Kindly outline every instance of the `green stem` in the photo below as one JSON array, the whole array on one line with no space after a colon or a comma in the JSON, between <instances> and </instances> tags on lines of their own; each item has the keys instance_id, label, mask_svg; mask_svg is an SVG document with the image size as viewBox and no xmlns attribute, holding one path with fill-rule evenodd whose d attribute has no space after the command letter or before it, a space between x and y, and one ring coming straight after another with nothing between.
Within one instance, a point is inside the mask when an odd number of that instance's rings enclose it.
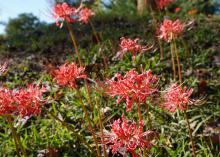
<instances>
[{"instance_id":1,"label":"green stem","mask_svg":"<svg viewBox=\"0 0 220 157\"><path fill-rule=\"evenodd\" d=\"M101 43L100 42L97 31L96 30L94 26L92 21L91 20L90 18L89 23L92 29L94 35L96 39L97 43Z\"/></svg>"},{"instance_id":2,"label":"green stem","mask_svg":"<svg viewBox=\"0 0 220 157\"><path fill-rule=\"evenodd\" d=\"M11 116L7 116L7 121L11 129L13 138L14 138L16 149L17 152L19 156L21 156L27 157L25 148L23 146L21 142L20 136L17 132L13 125L12 117ZM22 155L20 153L19 148L21 151Z\"/></svg>"},{"instance_id":3,"label":"green stem","mask_svg":"<svg viewBox=\"0 0 220 157\"><path fill-rule=\"evenodd\" d=\"M192 129L191 131L189 120L187 116L186 111L184 111L184 116L187 123L188 128L189 132L190 139L192 147L193 152L192 150L193 154L193 157L196 157L196 151L193 138L192 133Z\"/></svg>"},{"instance_id":4,"label":"green stem","mask_svg":"<svg viewBox=\"0 0 220 157\"><path fill-rule=\"evenodd\" d=\"M67 22L67 27L69 31L70 36L73 44L73 46L77 55L78 61L81 67L82 66L83 66L80 55L78 47L76 41L73 31L72 32L71 27L69 23L67 21L66 24Z\"/></svg>"},{"instance_id":5,"label":"green stem","mask_svg":"<svg viewBox=\"0 0 220 157\"><path fill-rule=\"evenodd\" d=\"M71 31L71 27L69 23L67 21L67 25L69 32L72 42L72 43L77 55L78 61L81 67L82 65L83 67L83 63L82 63L79 51L79 49L77 45L76 39L72 30ZM91 104L91 99L89 87L88 83L86 79L84 79L86 90L88 96L88 100L91 107L92 102Z\"/></svg>"},{"instance_id":6,"label":"green stem","mask_svg":"<svg viewBox=\"0 0 220 157\"><path fill-rule=\"evenodd\" d=\"M174 55L173 48L174 50L173 42L170 43L171 55L172 64L173 74L173 79L176 80L176 69L175 64Z\"/></svg>"},{"instance_id":7,"label":"green stem","mask_svg":"<svg viewBox=\"0 0 220 157\"><path fill-rule=\"evenodd\" d=\"M100 106L98 101L97 100L96 98L96 102L98 114L99 122L101 135L102 139L101 138L102 142L104 155L104 157L107 157L106 151L106 147L104 141L104 136L103 127L103 123L101 122L103 122L101 118Z\"/></svg>"},{"instance_id":8,"label":"green stem","mask_svg":"<svg viewBox=\"0 0 220 157\"><path fill-rule=\"evenodd\" d=\"M178 54L178 51L175 40L174 38L174 50L176 57L178 68L178 74L180 83L182 83L182 76L181 71L180 62Z\"/></svg>"},{"instance_id":9,"label":"green stem","mask_svg":"<svg viewBox=\"0 0 220 157\"><path fill-rule=\"evenodd\" d=\"M80 103L84 113L89 126L90 132L91 132L95 143L96 149L97 157L100 157L100 152L99 151L97 139L94 131L92 125L92 123L89 117L88 112L83 102L82 96L79 90L77 88L76 90L78 98L79 96Z\"/></svg>"}]
</instances>

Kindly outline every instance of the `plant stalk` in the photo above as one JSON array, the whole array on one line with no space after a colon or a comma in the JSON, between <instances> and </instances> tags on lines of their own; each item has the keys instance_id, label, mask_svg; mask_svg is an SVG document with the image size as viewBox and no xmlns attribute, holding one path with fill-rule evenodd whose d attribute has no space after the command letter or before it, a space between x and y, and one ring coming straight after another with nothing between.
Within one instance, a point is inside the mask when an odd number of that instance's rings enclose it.
<instances>
[{"instance_id":1,"label":"plant stalk","mask_svg":"<svg viewBox=\"0 0 220 157\"><path fill-rule=\"evenodd\" d=\"M12 117L10 116L11 115L7 116L7 121L10 127L12 132L12 136L13 136L16 148L17 153L20 157L21 156L27 157L25 148L23 146L21 142L20 136L17 132L14 126L13 125ZM20 154L20 150L21 152L23 154Z\"/></svg>"},{"instance_id":2,"label":"plant stalk","mask_svg":"<svg viewBox=\"0 0 220 157\"><path fill-rule=\"evenodd\" d=\"M92 21L90 20L89 19L89 23L92 29L94 35L96 39L97 43L101 43L100 42L97 31L96 30L94 26Z\"/></svg>"},{"instance_id":3,"label":"plant stalk","mask_svg":"<svg viewBox=\"0 0 220 157\"><path fill-rule=\"evenodd\" d=\"M176 57L178 68L178 74L180 83L182 83L182 78L181 69L180 62L178 54L178 51L175 40L174 38L174 50Z\"/></svg>"},{"instance_id":4,"label":"plant stalk","mask_svg":"<svg viewBox=\"0 0 220 157\"><path fill-rule=\"evenodd\" d=\"M66 24L67 22L67 27L69 31L69 34L71 38L73 45L74 48L77 55L78 61L81 67L82 66L83 66L80 55L78 47L76 41L75 37L72 30L71 31L71 27L69 23L67 21Z\"/></svg>"},{"instance_id":5,"label":"plant stalk","mask_svg":"<svg viewBox=\"0 0 220 157\"><path fill-rule=\"evenodd\" d=\"M96 149L97 157L100 157L100 152L99 151L97 139L94 131L92 125L92 123L89 117L88 112L83 102L82 96L79 90L77 88L76 90L78 98L79 96L80 103L84 113L89 126L90 131L92 134L96 147Z\"/></svg>"},{"instance_id":6,"label":"plant stalk","mask_svg":"<svg viewBox=\"0 0 220 157\"><path fill-rule=\"evenodd\" d=\"M98 114L100 129L102 139L101 137L101 139L103 147L103 151L104 157L107 157L106 151L106 147L104 143L104 138L103 125L101 117L100 106L98 101L97 100L96 98L96 103Z\"/></svg>"},{"instance_id":7,"label":"plant stalk","mask_svg":"<svg viewBox=\"0 0 220 157\"><path fill-rule=\"evenodd\" d=\"M69 23L67 21L67 25L69 32L73 45L74 48L76 52L79 64L81 65L79 66L83 66L83 63L82 63L80 55L78 46L77 45L76 39L72 30L71 31L71 27ZM91 101L92 103L91 99L89 87L88 83L86 79L84 79L86 91L88 96L88 100L91 107L92 104Z\"/></svg>"},{"instance_id":8,"label":"plant stalk","mask_svg":"<svg viewBox=\"0 0 220 157\"><path fill-rule=\"evenodd\" d=\"M190 139L192 148L193 157L196 157L196 151L193 138L192 134L192 130L191 130L189 121L188 117L186 113L186 111L184 111L184 116L187 123L188 128L189 132Z\"/></svg>"},{"instance_id":9,"label":"plant stalk","mask_svg":"<svg viewBox=\"0 0 220 157\"><path fill-rule=\"evenodd\" d=\"M173 79L176 80L176 69L175 65L174 54L173 50L174 50L173 42L170 43L171 55L172 64L173 74Z\"/></svg>"}]
</instances>

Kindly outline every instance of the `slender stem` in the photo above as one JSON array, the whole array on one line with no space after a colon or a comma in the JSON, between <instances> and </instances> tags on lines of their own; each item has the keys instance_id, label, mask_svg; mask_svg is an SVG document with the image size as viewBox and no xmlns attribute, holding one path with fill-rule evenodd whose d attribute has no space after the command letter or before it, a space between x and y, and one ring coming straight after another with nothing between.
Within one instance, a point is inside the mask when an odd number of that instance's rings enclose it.
<instances>
[{"instance_id":1,"label":"slender stem","mask_svg":"<svg viewBox=\"0 0 220 157\"><path fill-rule=\"evenodd\" d=\"M176 79L176 70L174 57L173 46L173 42L170 43L171 55L172 65L173 73L173 77L175 81Z\"/></svg>"},{"instance_id":2,"label":"slender stem","mask_svg":"<svg viewBox=\"0 0 220 157\"><path fill-rule=\"evenodd\" d=\"M178 74L180 83L182 83L182 77L180 63L178 53L178 51L175 40L174 38L174 50L176 57L178 68Z\"/></svg>"},{"instance_id":3,"label":"slender stem","mask_svg":"<svg viewBox=\"0 0 220 157\"><path fill-rule=\"evenodd\" d=\"M22 156L27 157L26 152L26 151L23 146L21 142L20 136L17 132L13 125L12 118L11 116L7 116L7 120L12 132L12 135L14 139L16 147L16 150L19 156ZM22 155L20 153L19 148L20 148Z\"/></svg>"},{"instance_id":4,"label":"slender stem","mask_svg":"<svg viewBox=\"0 0 220 157\"><path fill-rule=\"evenodd\" d=\"M14 133L13 125L12 125L10 120L7 119L9 125L12 132L12 134L15 144L17 154L20 156L20 153L18 144L17 139Z\"/></svg>"},{"instance_id":5,"label":"slender stem","mask_svg":"<svg viewBox=\"0 0 220 157\"><path fill-rule=\"evenodd\" d=\"M187 116L186 111L184 111L184 116L187 123L188 128L189 132L190 139L192 147L193 153L193 157L196 157L196 151L193 138L192 135L192 129L191 131L189 120Z\"/></svg>"},{"instance_id":6,"label":"slender stem","mask_svg":"<svg viewBox=\"0 0 220 157\"><path fill-rule=\"evenodd\" d=\"M83 67L83 63L82 63L80 55L78 46L77 45L76 39L72 30L71 31L71 27L69 23L67 21L67 25L69 32L73 45L74 48L76 52L78 59L78 61L81 67L82 65ZM91 104L91 99L89 87L88 83L86 79L84 79L86 90L88 96L88 100L91 107L92 102Z\"/></svg>"},{"instance_id":7,"label":"slender stem","mask_svg":"<svg viewBox=\"0 0 220 157\"><path fill-rule=\"evenodd\" d=\"M160 49L161 59L164 59L164 50L162 45L160 39L156 39L158 40L158 42Z\"/></svg>"},{"instance_id":8,"label":"slender stem","mask_svg":"<svg viewBox=\"0 0 220 157\"><path fill-rule=\"evenodd\" d=\"M94 26L92 21L91 20L90 18L89 23L92 29L94 35L96 39L97 43L101 43L100 42L97 31L96 30Z\"/></svg>"},{"instance_id":9,"label":"slender stem","mask_svg":"<svg viewBox=\"0 0 220 157\"><path fill-rule=\"evenodd\" d=\"M84 138L77 133L76 134L75 130L71 127L65 122L59 118L54 114L48 111L48 115L49 113L53 118L59 122L65 127L69 130L74 134L74 136L78 137L80 141L84 143L88 148L90 152L94 152L93 151L92 147L88 144Z\"/></svg>"},{"instance_id":10,"label":"slender stem","mask_svg":"<svg viewBox=\"0 0 220 157\"><path fill-rule=\"evenodd\" d=\"M89 126L90 131L92 134L96 147L97 156L99 157L100 156L100 152L99 151L97 139L94 131L92 125L92 123L89 117L88 112L83 102L82 96L79 90L77 88L76 90L78 98L79 96L80 103L82 107L84 113Z\"/></svg>"},{"instance_id":11,"label":"slender stem","mask_svg":"<svg viewBox=\"0 0 220 157\"><path fill-rule=\"evenodd\" d=\"M101 135L102 139L101 138L102 142L103 148L104 157L107 157L106 151L106 147L104 143L104 138L103 125L101 117L100 106L98 101L97 100L96 98L96 102L98 114L99 122Z\"/></svg>"},{"instance_id":12,"label":"slender stem","mask_svg":"<svg viewBox=\"0 0 220 157\"><path fill-rule=\"evenodd\" d=\"M72 30L71 31L71 27L69 23L67 22L66 21L67 25L71 39L76 53L78 58L78 61L81 67L82 65L83 67L82 62L80 56L79 50L77 45L75 37Z\"/></svg>"},{"instance_id":13,"label":"slender stem","mask_svg":"<svg viewBox=\"0 0 220 157\"><path fill-rule=\"evenodd\" d=\"M85 116L89 125L90 130L92 134L96 147L97 156L99 157L100 155L99 151L98 144L95 133L94 133L90 119L88 115L88 113L86 107L85 107L83 102L82 97L78 89L76 89L77 94L80 100L81 105L83 109ZM67 25L71 39L77 55L80 66L83 66L80 56L79 50L77 45L75 37L73 31L72 31L69 23L67 21ZM89 104L91 105L91 99L89 89L88 83L86 79L84 79L86 90L87 91Z\"/></svg>"}]
</instances>

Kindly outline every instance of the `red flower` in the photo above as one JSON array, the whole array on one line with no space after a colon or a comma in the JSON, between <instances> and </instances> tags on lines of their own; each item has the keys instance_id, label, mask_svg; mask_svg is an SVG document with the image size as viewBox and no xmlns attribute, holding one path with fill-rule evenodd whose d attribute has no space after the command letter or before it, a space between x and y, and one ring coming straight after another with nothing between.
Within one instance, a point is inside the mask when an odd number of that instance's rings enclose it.
<instances>
[{"instance_id":1,"label":"red flower","mask_svg":"<svg viewBox=\"0 0 220 157\"><path fill-rule=\"evenodd\" d=\"M186 87L182 88L177 84L175 83L171 85L170 86L167 90L163 97L164 101L164 103L160 106L171 112L175 112L178 109L182 111L184 111L188 108L188 104L192 104L193 103L191 99L190 101L190 97L193 91L193 89L189 88L188 90Z\"/></svg>"},{"instance_id":2,"label":"red flower","mask_svg":"<svg viewBox=\"0 0 220 157\"><path fill-rule=\"evenodd\" d=\"M73 17L73 16L76 12L76 9L72 7L71 7L66 3L59 4L61 3L57 4L56 4L53 9L53 15L56 20L57 27L58 26L61 24L58 22L62 22L61 23L66 20L66 21L70 22L70 23L75 21Z\"/></svg>"},{"instance_id":3,"label":"red flower","mask_svg":"<svg viewBox=\"0 0 220 157\"><path fill-rule=\"evenodd\" d=\"M0 90L0 115L19 115L22 117L34 115L38 115L41 111L41 107L42 107L44 103L43 98L43 92L45 91L44 88L41 88L38 86L32 84L27 87L28 88L16 90L12 90L1 87Z\"/></svg>"},{"instance_id":4,"label":"red flower","mask_svg":"<svg viewBox=\"0 0 220 157\"><path fill-rule=\"evenodd\" d=\"M119 57L122 58L123 58L124 54L127 52L131 52L133 55L133 57L131 58L135 59L135 58L137 54L137 53L142 51L142 49L141 45L140 45L137 43L139 39L131 40L133 39L123 37L120 39L121 41L120 45L119 45L121 49L121 53Z\"/></svg>"},{"instance_id":5,"label":"red flower","mask_svg":"<svg viewBox=\"0 0 220 157\"><path fill-rule=\"evenodd\" d=\"M146 98L158 90L154 87L154 83L158 80L157 79L154 75L153 77L151 70L141 74L139 74L133 69L129 71L128 71L124 77L124 79L120 74L116 74L115 79L117 80L113 80L113 79L107 81L107 85L108 87L106 89L107 94L108 94L113 97L118 97L117 102L118 105L121 101L122 100L126 100L126 110L129 111L134 103L142 103L146 101Z\"/></svg>"},{"instance_id":6,"label":"red flower","mask_svg":"<svg viewBox=\"0 0 220 157\"><path fill-rule=\"evenodd\" d=\"M104 134L104 143L106 144L110 144L110 148L112 149L112 153L115 154L120 151L129 152L131 153L133 157L137 157L135 150L139 148L143 150L144 148L149 149L151 148L152 144L151 145L151 140L153 139L156 134L152 131L148 131L144 132L143 129L143 121L140 121L139 123L139 127L136 126L136 122L129 123L125 118L123 114L122 117L123 118L114 121L114 122L111 126L111 132L107 133Z\"/></svg>"},{"instance_id":7,"label":"red flower","mask_svg":"<svg viewBox=\"0 0 220 157\"><path fill-rule=\"evenodd\" d=\"M174 21L167 19L165 19L161 25L158 31L159 35L158 37L161 39L163 39L168 42L169 42L174 39L176 39L178 35L182 33L184 29L184 25L178 20Z\"/></svg>"},{"instance_id":8,"label":"red flower","mask_svg":"<svg viewBox=\"0 0 220 157\"><path fill-rule=\"evenodd\" d=\"M94 15L96 14L90 9L88 8L84 8L80 9L80 10L78 14L79 18L78 16L79 20L78 18L79 21L85 23L86 25L89 21L89 18Z\"/></svg>"},{"instance_id":9,"label":"red flower","mask_svg":"<svg viewBox=\"0 0 220 157\"><path fill-rule=\"evenodd\" d=\"M15 105L14 101L13 92L12 90L4 88L5 87L0 87L0 115L5 115L14 114L17 110L17 105Z\"/></svg>"},{"instance_id":10,"label":"red flower","mask_svg":"<svg viewBox=\"0 0 220 157\"><path fill-rule=\"evenodd\" d=\"M79 67L79 69L75 63L71 63L71 64L67 62L68 63L66 63L59 67L59 69L53 71L52 74L54 77L54 78L57 82L59 84L63 86L67 86L71 88L76 88L76 80L82 78L87 78L86 74L83 74L85 69L84 67Z\"/></svg>"},{"instance_id":11,"label":"red flower","mask_svg":"<svg viewBox=\"0 0 220 157\"><path fill-rule=\"evenodd\" d=\"M160 10L161 9L162 10L163 9L168 5L174 1L172 0L157 0L157 4Z\"/></svg>"},{"instance_id":12,"label":"red flower","mask_svg":"<svg viewBox=\"0 0 220 157\"><path fill-rule=\"evenodd\" d=\"M43 97L43 92L45 92L45 89L40 87L36 85L31 84L27 86L27 88L17 90L14 95L14 99L15 103L18 107L17 110L18 110L18 114L22 117L34 115L37 115L41 113L41 108L44 104Z\"/></svg>"}]
</instances>

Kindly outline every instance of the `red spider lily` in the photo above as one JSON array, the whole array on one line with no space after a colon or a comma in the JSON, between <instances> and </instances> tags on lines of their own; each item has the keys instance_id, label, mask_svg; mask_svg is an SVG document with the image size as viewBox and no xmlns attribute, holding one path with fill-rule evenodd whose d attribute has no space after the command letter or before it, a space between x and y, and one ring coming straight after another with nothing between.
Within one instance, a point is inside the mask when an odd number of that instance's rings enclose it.
<instances>
[{"instance_id":1,"label":"red spider lily","mask_svg":"<svg viewBox=\"0 0 220 157\"><path fill-rule=\"evenodd\" d=\"M163 9L168 5L174 1L172 0L157 0L157 4L160 10L161 9L162 10Z\"/></svg>"},{"instance_id":2,"label":"red spider lily","mask_svg":"<svg viewBox=\"0 0 220 157\"><path fill-rule=\"evenodd\" d=\"M117 80L113 80L113 79L107 81L107 84L106 93L113 97L118 97L117 102L118 105L121 101L122 100L126 100L126 111L129 111L134 103L141 103L145 102L147 97L156 92L158 90L154 87L154 83L158 80L157 79L154 75L153 77L151 70L148 71L141 74L139 74L133 69L129 71L128 71L124 77L124 79L121 74L116 74L115 79Z\"/></svg>"},{"instance_id":3,"label":"red spider lily","mask_svg":"<svg viewBox=\"0 0 220 157\"><path fill-rule=\"evenodd\" d=\"M135 151L139 148L143 150L144 149L150 149L152 145L151 140L155 137L156 133L152 131L148 131L144 132L143 129L143 121L139 121L139 127L137 127L136 122L129 123L125 118L123 114L121 118L122 119L115 120L111 126L111 132L107 133L104 134L104 143L110 145L110 149L112 149L112 153L115 154L118 152L122 151L125 152L129 152L131 153L133 157L137 157L137 155Z\"/></svg>"},{"instance_id":4,"label":"red spider lily","mask_svg":"<svg viewBox=\"0 0 220 157\"><path fill-rule=\"evenodd\" d=\"M184 25L178 20L174 21L167 19L165 19L161 25L158 31L159 35L158 37L161 39L163 39L168 42L169 42L174 39L176 39L178 35L182 33L184 29Z\"/></svg>"},{"instance_id":5,"label":"red spider lily","mask_svg":"<svg viewBox=\"0 0 220 157\"><path fill-rule=\"evenodd\" d=\"M164 101L164 103L160 106L171 112L175 112L178 109L182 111L184 111L188 108L188 104L193 104L192 100L190 100L190 97L193 91L193 89L191 88L187 89L187 87L185 87L181 88L181 86L175 83L171 85L170 86L167 90L163 97Z\"/></svg>"},{"instance_id":6,"label":"red spider lily","mask_svg":"<svg viewBox=\"0 0 220 157\"><path fill-rule=\"evenodd\" d=\"M89 18L94 15L96 14L90 9L88 8L84 8L80 9L80 10L78 14L79 17L78 18L79 21L82 22L86 24L89 22Z\"/></svg>"},{"instance_id":7,"label":"red spider lily","mask_svg":"<svg viewBox=\"0 0 220 157\"><path fill-rule=\"evenodd\" d=\"M45 92L45 89L40 87L36 85L31 84L27 86L27 88L17 90L16 92L15 90L14 98L15 104L18 106L17 111L18 109L18 114L22 117L34 115L37 115L41 113L41 108L44 104L45 101L43 101L43 92Z\"/></svg>"},{"instance_id":8,"label":"red spider lily","mask_svg":"<svg viewBox=\"0 0 220 157\"><path fill-rule=\"evenodd\" d=\"M0 115L5 115L14 114L17 110L17 105L15 105L14 101L13 92L12 90L4 88L5 87L0 87Z\"/></svg>"},{"instance_id":9,"label":"red spider lily","mask_svg":"<svg viewBox=\"0 0 220 157\"><path fill-rule=\"evenodd\" d=\"M137 54L137 53L142 51L142 46L137 43L139 39L135 39L133 40L129 38L122 37L120 40L121 40L121 42L119 46L120 46L121 50L119 58L123 58L124 54L127 52L131 52L133 54L132 58L135 59Z\"/></svg>"},{"instance_id":10,"label":"red spider lily","mask_svg":"<svg viewBox=\"0 0 220 157\"><path fill-rule=\"evenodd\" d=\"M75 21L74 18L71 17L76 13L76 8L72 7L71 7L66 3L65 2L61 4L60 3L55 5L53 9L53 15L56 20L57 27L58 26L60 26L60 21L62 24L62 22L66 20L66 21L71 23Z\"/></svg>"},{"instance_id":11,"label":"red spider lily","mask_svg":"<svg viewBox=\"0 0 220 157\"><path fill-rule=\"evenodd\" d=\"M79 69L75 63L70 63L66 62L66 63L60 66L59 69L54 70L52 73L52 74L54 77L54 78L57 82L59 84L63 86L66 86L72 88L76 88L76 80L82 78L87 78L87 75L85 74L83 74L85 69L84 67L79 67Z\"/></svg>"}]
</instances>

